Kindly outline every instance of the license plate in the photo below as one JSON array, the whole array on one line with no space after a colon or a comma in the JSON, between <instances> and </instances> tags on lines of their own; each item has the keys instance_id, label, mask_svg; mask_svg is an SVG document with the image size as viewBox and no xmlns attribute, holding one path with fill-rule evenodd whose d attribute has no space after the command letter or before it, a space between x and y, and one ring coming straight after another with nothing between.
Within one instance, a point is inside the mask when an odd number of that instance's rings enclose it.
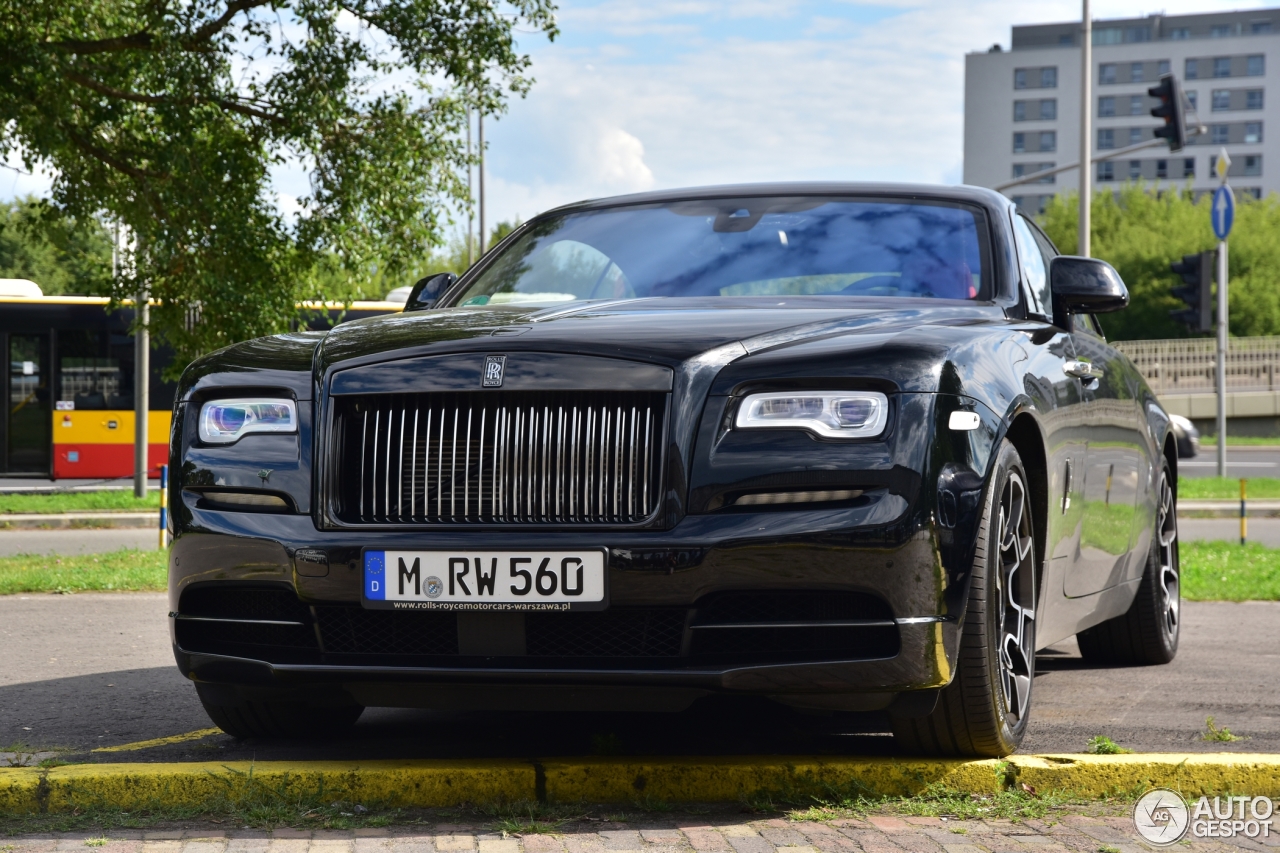
<instances>
[{"instance_id":1,"label":"license plate","mask_svg":"<svg viewBox=\"0 0 1280 853\"><path fill-rule=\"evenodd\" d=\"M363 551L363 606L376 609L432 610L603 610L607 605L605 558L604 550L567 551L399 551L367 550Z\"/></svg>"}]
</instances>

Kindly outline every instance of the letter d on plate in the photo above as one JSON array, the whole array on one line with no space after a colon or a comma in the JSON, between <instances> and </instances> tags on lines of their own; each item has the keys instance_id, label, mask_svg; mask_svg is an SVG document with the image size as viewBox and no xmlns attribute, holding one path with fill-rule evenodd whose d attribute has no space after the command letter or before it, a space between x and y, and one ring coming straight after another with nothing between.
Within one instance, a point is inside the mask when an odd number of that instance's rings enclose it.
<instances>
[{"instance_id":1,"label":"letter d on plate","mask_svg":"<svg viewBox=\"0 0 1280 853\"><path fill-rule=\"evenodd\" d=\"M385 552L379 551L365 551L364 556L364 596L370 600L385 600L385 580L386 576L385 563Z\"/></svg>"}]
</instances>

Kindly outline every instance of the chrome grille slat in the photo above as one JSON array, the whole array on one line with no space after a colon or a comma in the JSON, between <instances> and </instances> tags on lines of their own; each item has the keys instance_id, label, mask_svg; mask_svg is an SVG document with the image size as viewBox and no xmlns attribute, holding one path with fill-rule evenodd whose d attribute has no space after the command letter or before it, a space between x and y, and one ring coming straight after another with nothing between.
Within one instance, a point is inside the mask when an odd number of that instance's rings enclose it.
<instances>
[{"instance_id":1,"label":"chrome grille slat","mask_svg":"<svg viewBox=\"0 0 1280 853\"><path fill-rule=\"evenodd\" d=\"M662 461L661 443L667 412L667 395L660 392L485 392L473 393L399 394L335 399L336 456L337 473L333 496L337 519L353 524L635 524L648 519L659 507Z\"/></svg>"}]
</instances>

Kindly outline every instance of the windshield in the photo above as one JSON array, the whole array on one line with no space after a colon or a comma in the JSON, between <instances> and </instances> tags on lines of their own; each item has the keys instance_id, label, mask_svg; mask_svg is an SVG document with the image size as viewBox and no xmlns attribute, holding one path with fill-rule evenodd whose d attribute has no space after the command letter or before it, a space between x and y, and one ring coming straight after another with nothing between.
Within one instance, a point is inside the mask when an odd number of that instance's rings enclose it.
<instances>
[{"instance_id":1,"label":"windshield","mask_svg":"<svg viewBox=\"0 0 1280 853\"><path fill-rule=\"evenodd\" d=\"M981 209L939 201L851 200L806 197L719 199L612 208L573 213L536 222L501 252L453 303L462 307L511 303L551 304L579 300L649 297L854 296L988 299L990 290L986 224Z\"/></svg>"}]
</instances>

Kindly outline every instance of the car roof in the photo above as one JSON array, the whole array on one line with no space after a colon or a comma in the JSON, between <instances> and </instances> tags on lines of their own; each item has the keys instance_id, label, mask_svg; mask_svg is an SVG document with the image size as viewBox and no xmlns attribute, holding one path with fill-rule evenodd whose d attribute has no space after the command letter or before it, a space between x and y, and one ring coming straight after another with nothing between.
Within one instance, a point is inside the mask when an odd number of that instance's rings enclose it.
<instances>
[{"instance_id":1,"label":"car roof","mask_svg":"<svg viewBox=\"0 0 1280 853\"><path fill-rule=\"evenodd\" d=\"M544 215L600 209L612 207L724 198L763 196L793 197L798 196L886 196L919 199L931 199L976 204L992 209L1001 209L1011 203L1006 197L992 190L976 186L873 182L846 182L822 181L731 184L660 190L580 201L549 210Z\"/></svg>"}]
</instances>

